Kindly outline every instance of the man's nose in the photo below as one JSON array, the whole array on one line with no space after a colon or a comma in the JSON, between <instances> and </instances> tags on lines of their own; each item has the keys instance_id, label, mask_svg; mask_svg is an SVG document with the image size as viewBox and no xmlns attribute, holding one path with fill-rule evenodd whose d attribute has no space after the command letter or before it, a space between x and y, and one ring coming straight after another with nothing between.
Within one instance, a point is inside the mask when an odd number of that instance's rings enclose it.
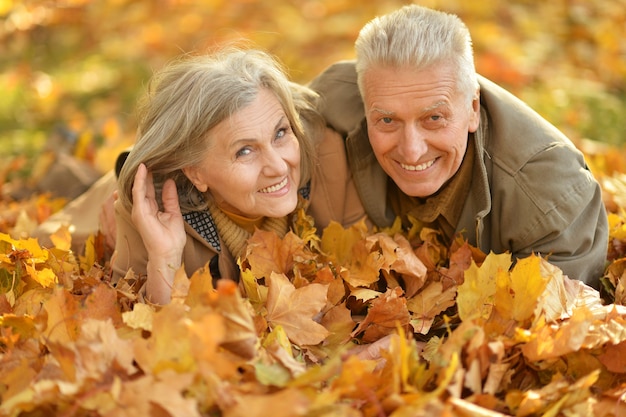
<instances>
[{"instance_id":1,"label":"man's nose","mask_svg":"<svg viewBox=\"0 0 626 417\"><path fill-rule=\"evenodd\" d=\"M408 124L404 130L404 134L400 141L399 146L401 154L404 158L406 163L416 162L426 153L427 149L426 136L423 130L413 124Z\"/></svg>"}]
</instances>

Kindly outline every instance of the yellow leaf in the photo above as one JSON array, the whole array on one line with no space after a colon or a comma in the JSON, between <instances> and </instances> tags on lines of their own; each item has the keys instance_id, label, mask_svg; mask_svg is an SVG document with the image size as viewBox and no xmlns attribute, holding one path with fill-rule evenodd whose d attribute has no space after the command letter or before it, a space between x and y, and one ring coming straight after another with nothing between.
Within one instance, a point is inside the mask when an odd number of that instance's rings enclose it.
<instances>
[{"instance_id":1,"label":"yellow leaf","mask_svg":"<svg viewBox=\"0 0 626 417\"><path fill-rule=\"evenodd\" d=\"M348 228L344 229L338 222L333 221L323 230L321 241L321 247L324 252L331 254L339 264L342 264L352 257L353 248L356 243L361 241L365 236L367 229L364 223L359 223Z\"/></svg>"},{"instance_id":2,"label":"yellow leaf","mask_svg":"<svg viewBox=\"0 0 626 417\"><path fill-rule=\"evenodd\" d=\"M49 268L43 268L38 270L26 264L26 268L30 276L44 288L50 288L58 282L56 274Z\"/></svg>"},{"instance_id":3,"label":"yellow leaf","mask_svg":"<svg viewBox=\"0 0 626 417\"><path fill-rule=\"evenodd\" d=\"M464 274L464 282L458 288L457 300L459 317L464 321L479 319L484 320L488 319L492 312L496 290L496 277L499 271L504 271L508 273L511 263L511 258L509 254L498 254L490 253L485 259L482 265L479 268L473 260Z\"/></svg>"},{"instance_id":4,"label":"yellow leaf","mask_svg":"<svg viewBox=\"0 0 626 417\"><path fill-rule=\"evenodd\" d=\"M543 319L538 321L528 332L532 338L520 348L525 356L530 362L555 358L579 350L585 341L592 327L593 317L590 311L583 307L575 309L570 319L566 321L558 327L554 328L548 324Z\"/></svg>"},{"instance_id":5,"label":"yellow leaf","mask_svg":"<svg viewBox=\"0 0 626 417\"><path fill-rule=\"evenodd\" d=\"M43 305L47 313L47 325L45 334L49 340L61 343L67 343L75 341L79 332L80 324L79 306L77 300L66 290L60 287L55 287L51 296Z\"/></svg>"},{"instance_id":6,"label":"yellow leaf","mask_svg":"<svg viewBox=\"0 0 626 417\"><path fill-rule=\"evenodd\" d=\"M57 231L50 235L50 238L54 246L59 249L65 251L71 251L71 243L72 239L70 231L68 225L64 224L58 228Z\"/></svg>"},{"instance_id":7,"label":"yellow leaf","mask_svg":"<svg viewBox=\"0 0 626 417\"><path fill-rule=\"evenodd\" d=\"M284 329L281 325L276 325L263 341L263 346L266 347L275 344L286 350L290 355L293 355L292 345Z\"/></svg>"},{"instance_id":8,"label":"yellow leaf","mask_svg":"<svg viewBox=\"0 0 626 417\"><path fill-rule=\"evenodd\" d=\"M152 307L146 304L142 303L136 303L133 307L132 311L122 313L123 322L128 326L134 329L141 329L150 332L152 331L152 326L154 311Z\"/></svg>"},{"instance_id":9,"label":"yellow leaf","mask_svg":"<svg viewBox=\"0 0 626 417\"><path fill-rule=\"evenodd\" d=\"M134 346L135 358L141 369L147 373L158 373L169 369L178 372L188 372L196 367L196 363L191 351L192 338L190 336L190 327L191 323L186 314L186 306L176 303L165 305L153 315L153 331L148 339L134 339ZM205 333L207 337L220 338L222 333L220 328L214 324L215 328L211 328L211 332L207 332L206 328L197 334ZM218 344L217 340L214 345Z\"/></svg>"},{"instance_id":10,"label":"yellow leaf","mask_svg":"<svg viewBox=\"0 0 626 417\"><path fill-rule=\"evenodd\" d=\"M224 411L223 417L286 417L305 416L310 408L311 399L303 392L295 389L288 388L276 392L263 395L253 394L242 395L239 402Z\"/></svg>"},{"instance_id":11,"label":"yellow leaf","mask_svg":"<svg viewBox=\"0 0 626 417\"><path fill-rule=\"evenodd\" d=\"M15 240L8 235L4 233L0 233L0 241L3 241L9 243L13 249L19 251L24 250L28 252L29 263L33 263L36 264L45 262L49 256L49 252L40 246L37 239L33 238Z\"/></svg>"},{"instance_id":12,"label":"yellow leaf","mask_svg":"<svg viewBox=\"0 0 626 417\"><path fill-rule=\"evenodd\" d=\"M97 257L96 253L95 242L95 235L90 235L87 239L85 243L85 247L84 256L80 256L80 266L83 271L89 271L96 262Z\"/></svg>"},{"instance_id":13,"label":"yellow leaf","mask_svg":"<svg viewBox=\"0 0 626 417\"><path fill-rule=\"evenodd\" d=\"M541 257L534 255L519 260L510 273L502 271L498 274L495 307L498 312L503 318L515 320L519 323L524 323L532 317L537 305L537 301L547 286L550 277L543 277L541 270Z\"/></svg>"}]
</instances>

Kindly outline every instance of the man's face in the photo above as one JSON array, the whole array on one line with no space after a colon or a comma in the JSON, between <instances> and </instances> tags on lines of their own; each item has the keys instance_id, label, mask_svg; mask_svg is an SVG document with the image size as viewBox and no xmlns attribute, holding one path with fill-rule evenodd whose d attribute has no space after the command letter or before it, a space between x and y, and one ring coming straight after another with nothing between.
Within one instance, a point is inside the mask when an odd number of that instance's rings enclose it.
<instances>
[{"instance_id":1,"label":"man's face","mask_svg":"<svg viewBox=\"0 0 626 417\"><path fill-rule=\"evenodd\" d=\"M405 194L416 197L427 197L437 192L459 169L467 147L468 133L476 131L479 123L479 110L478 93L470 106L465 95L457 91L454 68L443 65L436 65L426 70L417 72L407 69L396 69L385 67L373 67L364 74L364 100L369 139L379 164Z\"/></svg>"}]
</instances>

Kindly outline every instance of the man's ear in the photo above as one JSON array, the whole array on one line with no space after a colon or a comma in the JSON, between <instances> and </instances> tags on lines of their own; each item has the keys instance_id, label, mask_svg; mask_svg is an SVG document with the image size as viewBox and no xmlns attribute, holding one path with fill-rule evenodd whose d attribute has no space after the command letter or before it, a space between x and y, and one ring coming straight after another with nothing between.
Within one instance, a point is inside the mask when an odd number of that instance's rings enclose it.
<instances>
[{"instance_id":1,"label":"man's ear","mask_svg":"<svg viewBox=\"0 0 626 417\"><path fill-rule=\"evenodd\" d=\"M478 128L480 120L480 88L477 88L473 99L471 105L471 111L469 123L468 130L471 133L475 132Z\"/></svg>"},{"instance_id":2,"label":"man's ear","mask_svg":"<svg viewBox=\"0 0 626 417\"><path fill-rule=\"evenodd\" d=\"M208 186L203 180L199 170L195 167L186 167L182 169L184 174L200 192L204 193L208 190Z\"/></svg>"}]
</instances>

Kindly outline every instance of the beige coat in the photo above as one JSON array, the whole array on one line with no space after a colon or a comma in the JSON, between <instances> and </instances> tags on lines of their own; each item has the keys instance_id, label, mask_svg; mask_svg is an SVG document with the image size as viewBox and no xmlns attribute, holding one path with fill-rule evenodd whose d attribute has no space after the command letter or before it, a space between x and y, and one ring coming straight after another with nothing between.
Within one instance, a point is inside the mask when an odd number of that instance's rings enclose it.
<instances>
[{"instance_id":1,"label":"beige coat","mask_svg":"<svg viewBox=\"0 0 626 417\"><path fill-rule=\"evenodd\" d=\"M517 98L483 77L479 77L481 92L481 117L479 131L468 136L468 140L474 140L476 152L472 185L456 230L484 252L511 253L514 259L529 256L532 252L547 256L549 261L562 269L569 277L582 280L596 287L605 267L608 243L608 225L600 187L587 167L582 153L558 130ZM347 153L352 174L363 205L369 218L378 226L389 226L395 216L385 197L388 177L377 162L368 140L363 105L357 88L354 61L343 61L331 66L311 83L310 87L320 93L325 102L322 112L329 125L346 137Z\"/></svg>"},{"instance_id":2,"label":"beige coat","mask_svg":"<svg viewBox=\"0 0 626 417\"><path fill-rule=\"evenodd\" d=\"M314 166L310 188L309 206L307 211L314 219L319 233L333 220L348 226L360 220L365 215L349 171L343 141L340 135L328 128L325 136L316 148L317 161ZM117 244L115 253L112 260L113 278L116 279L124 275L130 269L141 275L146 275L147 252L140 236L132 222L130 212L116 201ZM238 279L238 270L234 260L223 244L221 253L188 224L186 224L187 240L183 254L183 263L188 276L211 261L213 268L218 267L220 277L225 278Z\"/></svg>"}]
</instances>

